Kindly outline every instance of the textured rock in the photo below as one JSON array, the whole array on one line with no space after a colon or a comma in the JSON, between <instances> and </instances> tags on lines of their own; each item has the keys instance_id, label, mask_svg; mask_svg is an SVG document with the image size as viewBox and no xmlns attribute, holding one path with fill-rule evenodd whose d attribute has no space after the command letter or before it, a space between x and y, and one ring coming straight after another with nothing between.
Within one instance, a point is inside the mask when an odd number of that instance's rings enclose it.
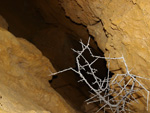
<instances>
[{"instance_id":1,"label":"textured rock","mask_svg":"<svg viewBox=\"0 0 150 113\"><path fill-rule=\"evenodd\" d=\"M101 23L97 23L97 24L90 26L92 25L87 26L88 29L90 34L95 38L95 40L97 43L100 49L104 52L105 52L106 44L107 40L107 36L105 34L103 30L102 24Z\"/></svg>"},{"instance_id":2,"label":"textured rock","mask_svg":"<svg viewBox=\"0 0 150 113\"><path fill-rule=\"evenodd\" d=\"M99 18L96 18L98 17L94 14L93 9L92 11L90 6L89 8L89 1L83 0L66 0L64 3L63 0L60 1L62 1L62 5L64 8L66 12L66 15L70 17L70 18L78 23L81 23L85 25L90 24L95 24L98 20L99 22ZM69 10L72 9L71 11Z\"/></svg>"},{"instance_id":3,"label":"textured rock","mask_svg":"<svg viewBox=\"0 0 150 113\"><path fill-rule=\"evenodd\" d=\"M63 99L58 93L56 93L54 89L49 86L51 85L47 82L52 78L50 76L49 78L50 71L55 72L55 70L47 58L43 56L41 52L33 45L24 39L20 38L17 38L7 31L1 28L0 29L0 79L0 112L5 113L55 113L59 113L61 110L61 113L73 113L75 112Z\"/></svg>"},{"instance_id":4,"label":"textured rock","mask_svg":"<svg viewBox=\"0 0 150 113\"><path fill-rule=\"evenodd\" d=\"M101 49L105 54L105 56L109 56L114 57L119 57L123 54L126 60L129 69L133 69L131 73L138 75L143 77L150 78L150 43L150 32L149 34L150 28L150 1L148 0L143 1L139 0L99 0L61 0L61 3L66 12L67 17L68 16L74 21L81 24L86 25L88 29L90 34L94 36L98 44ZM125 68L122 61L120 60L115 60L111 62L110 69L112 71L115 73L123 73L125 72ZM138 111L146 109L144 108L145 104L143 101L139 108L137 104L135 106ZM141 80L142 83L148 88L150 88L149 83L150 81ZM101 35L104 34L106 35ZM103 41L105 42L100 42Z\"/></svg>"}]
</instances>

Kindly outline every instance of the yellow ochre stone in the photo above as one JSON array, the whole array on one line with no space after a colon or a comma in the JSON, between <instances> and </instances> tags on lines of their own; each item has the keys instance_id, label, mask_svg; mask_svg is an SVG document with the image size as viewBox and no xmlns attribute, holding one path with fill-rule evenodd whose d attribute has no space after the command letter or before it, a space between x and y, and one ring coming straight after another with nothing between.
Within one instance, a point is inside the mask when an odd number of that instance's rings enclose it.
<instances>
[{"instance_id":1,"label":"yellow ochre stone","mask_svg":"<svg viewBox=\"0 0 150 113\"><path fill-rule=\"evenodd\" d=\"M47 80L51 80L51 77L49 76L50 72L55 72L55 70L49 60L45 57L42 54L36 47L24 39L22 38L17 38L9 32L6 30L2 28L0 28L0 113L61 113L72 113L76 113L75 112L65 101L50 85Z\"/></svg>"}]
</instances>

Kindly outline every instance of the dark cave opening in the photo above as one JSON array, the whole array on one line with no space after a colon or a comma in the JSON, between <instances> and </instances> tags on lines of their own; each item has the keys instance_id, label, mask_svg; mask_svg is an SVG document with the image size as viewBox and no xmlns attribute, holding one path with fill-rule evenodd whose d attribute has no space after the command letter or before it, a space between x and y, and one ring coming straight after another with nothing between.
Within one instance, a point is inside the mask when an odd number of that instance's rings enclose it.
<instances>
[{"instance_id":1,"label":"dark cave opening","mask_svg":"<svg viewBox=\"0 0 150 113\"><path fill-rule=\"evenodd\" d=\"M79 75L72 71L66 71L57 75L54 75L52 80L49 81L54 88L67 100L70 105L71 105L76 109L83 112L87 113L96 112L99 106L100 105L96 103L93 105L87 105L85 101L86 100L92 96L90 96L90 92L93 93L93 92L84 81L80 82L81 78ZM106 65L106 61L103 59L98 59L92 66L93 69L97 69L97 71L95 74L96 77L98 77L103 80L107 77L108 73L108 70L105 65ZM92 77L94 76L88 76L90 75L86 73L90 71L90 69L88 68L84 68L86 69L81 71L85 78L91 85L94 89L98 89L99 88L96 83L93 86L93 84L95 81L96 80ZM87 50L83 52L83 54L84 58L90 63L94 61L96 59L92 57L90 52ZM91 47L90 46L91 52L92 52L94 56L102 56L103 58L103 54L102 51L96 51ZM79 61L81 65L85 65L84 59L80 58L79 57ZM77 71L78 69L77 62L76 60L76 66L73 68ZM80 51L81 49L81 44L80 46L79 44L78 49L74 49ZM113 73L109 72L110 78L112 77ZM75 55L74 58L75 61L77 55ZM65 84L61 81L64 80L65 82ZM105 84L102 86L104 87L107 85ZM64 89L64 91L61 91L61 89ZM71 91L71 89L74 89L74 91ZM57 70L60 71L62 70ZM111 94L110 97L111 99ZM69 103L72 102L74 103Z\"/></svg>"},{"instance_id":2,"label":"dark cave opening","mask_svg":"<svg viewBox=\"0 0 150 113\"><path fill-rule=\"evenodd\" d=\"M54 67L57 71L62 70L69 67L73 67L76 68L76 64L75 60L76 54L70 49L73 48L76 50L80 50L81 46L78 39L82 39L84 44L86 44L89 35L86 28L84 26L73 23L69 18L65 17L65 16L64 10L63 10L60 5L59 7L62 11L59 13L53 12L48 15L52 15L51 16L46 18L42 15L42 11L45 11L40 9L40 7L36 1L25 0L19 1L21 0L13 0L15 1L8 0L6 1L0 0L0 15L1 15L5 18L8 23L9 27L8 30L16 36L18 37L22 37L26 39L35 45L38 49L42 51L43 55L50 59ZM58 75L53 77L54 78L50 81L49 81L52 87L71 105L76 109L80 111L88 113L92 109L96 108L95 105L91 106L89 106L85 105L84 101L88 98L89 98L89 90L90 90L85 83L81 82L77 82L81 78L76 74L74 72L68 71L69 72L62 73ZM98 68L99 71L98 71L97 75L101 75L102 79L103 78L107 75L107 71L106 64L105 60L100 60L94 64L94 67ZM103 56L103 54L98 48L95 42L92 37L90 44L90 46L94 54L97 55ZM93 60L90 56L88 52L85 52L85 56L87 57L88 61ZM56 2L56 4L59 4L57 0L55 2L54 0L50 3ZM62 14L64 17L60 18ZM92 79L90 78L86 78L90 80ZM60 21L62 18L62 22ZM69 26L73 26L72 28Z\"/></svg>"}]
</instances>

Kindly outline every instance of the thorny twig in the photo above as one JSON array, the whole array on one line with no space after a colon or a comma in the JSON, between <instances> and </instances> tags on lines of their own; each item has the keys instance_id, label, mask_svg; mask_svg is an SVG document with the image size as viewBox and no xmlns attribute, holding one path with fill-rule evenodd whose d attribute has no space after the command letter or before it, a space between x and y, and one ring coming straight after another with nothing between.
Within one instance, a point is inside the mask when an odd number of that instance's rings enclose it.
<instances>
[{"instance_id":1,"label":"thorny twig","mask_svg":"<svg viewBox=\"0 0 150 113\"><path fill-rule=\"evenodd\" d=\"M71 67L55 73L51 73L51 75L55 75L66 71L71 70L78 74L81 78L82 79L78 82L84 81L93 92L91 97L90 98L86 100L87 104L98 102L101 104L104 104L96 111L98 112L103 109L105 113L106 110L111 110L113 113L130 112L132 111L129 108L130 102L133 101L138 102L134 96L133 94L137 94L135 93L140 92L141 89L144 89L146 91L147 95L147 109L148 111L149 92L138 80L138 78L142 79L146 79L146 78L138 76L131 74L126 62L124 56L116 58L105 57L97 56L93 55L90 48L89 47L90 37L86 46L81 40L80 42L83 50L79 51L72 49L72 50L78 54L76 58L77 68L77 70ZM106 78L102 79L101 79L94 74L99 71L91 66L99 59L106 59L108 63L108 74ZM109 70L110 60L122 60L126 69L126 73L122 74L117 74L115 75L111 78L109 74L110 74ZM88 50L90 54L90 55L96 59L89 63L85 57L84 58L83 54L85 50ZM95 81L92 84L88 82L82 73L83 70L88 72L87 73L87 74L93 77ZM84 59L85 63L86 64L82 65L80 64L80 60L81 58ZM98 89L95 89L93 86L95 83L98 87ZM91 70L89 71L88 71L84 68L88 67Z\"/></svg>"}]
</instances>

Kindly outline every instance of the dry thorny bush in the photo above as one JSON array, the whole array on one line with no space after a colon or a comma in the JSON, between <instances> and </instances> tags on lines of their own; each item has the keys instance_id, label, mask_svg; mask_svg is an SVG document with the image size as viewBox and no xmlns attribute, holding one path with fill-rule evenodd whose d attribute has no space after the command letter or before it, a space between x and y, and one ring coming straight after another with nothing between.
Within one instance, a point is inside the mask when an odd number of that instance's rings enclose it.
<instances>
[{"instance_id":1,"label":"dry thorny bush","mask_svg":"<svg viewBox=\"0 0 150 113\"><path fill-rule=\"evenodd\" d=\"M138 76L135 75L130 73L130 70L129 70L125 59L124 56L116 58L105 57L97 56L93 55L89 46L89 45L90 37L86 45L81 41L80 41L82 48L81 52L73 49L74 52L77 53L76 59L77 69L75 69L71 67L55 73L50 74L53 75L55 75L66 71L71 70L78 74L80 74L79 75L81 79L79 82L85 82L91 90L91 94L92 96L88 99L86 100L87 104L94 103L99 103L100 107L97 111L98 113L100 110L104 110L104 112L112 110L111 111L114 113L130 112L132 111L130 105L131 107L131 101L138 102L137 99L137 95L136 97L137 92L139 93L144 90L147 94L146 96L143 95L144 97L147 101L147 109L148 111L149 92L143 85L139 80L140 79L146 79L146 78ZM108 73L104 79L100 79L100 78L96 76L96 72L99 71L92 66L98 59L106 59L108 64ZM122 74L116 74L112 77L110 77L109 67L111 60L122 60L126 69L126 73ZM86 49L94 59L92 62L89 62L85 57L83 54ZM94 81L93 83L90 83L86 78L82 72L83 70L86 71L87 75L93 77ZM83 64L80 63L80 59L84 60L85 63ZM94 88L93 85L97 84L98 88ZM89 70L85 70L87 69L87 66Z\"/></svg>"}]
</instances>

